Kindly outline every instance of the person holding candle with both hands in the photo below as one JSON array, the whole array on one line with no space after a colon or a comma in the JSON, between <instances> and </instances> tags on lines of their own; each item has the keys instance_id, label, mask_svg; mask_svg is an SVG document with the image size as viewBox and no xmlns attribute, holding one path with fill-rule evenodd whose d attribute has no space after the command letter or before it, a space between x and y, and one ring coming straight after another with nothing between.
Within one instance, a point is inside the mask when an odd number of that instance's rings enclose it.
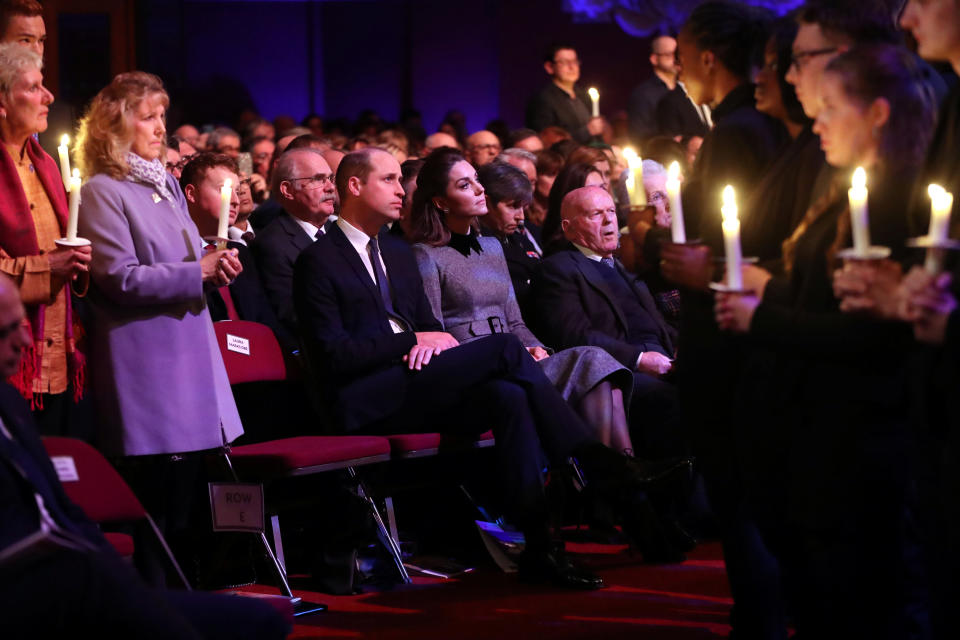
<instances>
[{"instance_id":1,"label":"person holding candle with both hands","mask_svg":"<svg viewBox=\"0 0 960 640\"><path fill-rule=\"evenodd\" d=\"M78 230L98 248L91 263L90 324L91 386L99 417L99 445L104 454L118 458L118 467L173 544L184 543L193 498L202 495L202 452L221 447L243 433L204 297L205 290L229 284L243 270L235 249L206 251L176 179L165 171L165 113L169 100L159 77L138 71L120 74L93 99L80 125L75 160L88 180L83 187Z\"/></svg>"},{"instance_id":2,"label":"person holding candle with both hands","mask_svg":"<svg viewBox=\"0 0 960 640\"><path fill-rule=\"evenodd\" d=\"M794 595L797 632L812 637L905 638L907 586L903 559L908 541L901 536L912 442L907 430L906 356L911 336L903 327L841 312L832 290L831 273L839 252L857 236L867 236L856 243L888 246L898 258L906 248L908 186L931 138L933 99L917 78L910 54L892 45L855 48L836 57L827 67L820 84L820 109L814 126L829 164L841 170L825 195L811 205L798 228L784 244L785 276L774 277L757 267L742 267L744 293L718 293L715 316L720 329L749 335L752 344L770 351L765 382L754 376L741 392L738 419L749 423L746 433L776 430L779 436L768 440L768 457L776 462L766 469L761 493L753 494L764 538L781 564L786 591ZM850 212L864 195L849 186L856 166L869 175L865 217L853 219ZM764 393L776 393L777 402L756 402ZM869 219L869 228L851 229L862 220Z\"/></svg>"},{"instance_id":3,"label":"person holding candle with both hands","mask_svg":"<svg viewBox=\"0 0 960 640\"><path fill-rule=\"evenodd\" d=\"M68 204L60 171L55 161L43 151L33 135L47 129L47 115L54 96L43 86L42 58L28 47L12 43L0 45L0 139L4 143L0 157L0 269L16 282L27 311L27 318L33 340L12 383L31 401L43 435L80 435L69 425L68 408L71 397L75 402L82 392L82 359L76 351L71 297L68 284L74 283L81 292L86 287L86 275L91 257L91 247L60 247L55 244L67 231Z\"/></svg>"}]
</instances>

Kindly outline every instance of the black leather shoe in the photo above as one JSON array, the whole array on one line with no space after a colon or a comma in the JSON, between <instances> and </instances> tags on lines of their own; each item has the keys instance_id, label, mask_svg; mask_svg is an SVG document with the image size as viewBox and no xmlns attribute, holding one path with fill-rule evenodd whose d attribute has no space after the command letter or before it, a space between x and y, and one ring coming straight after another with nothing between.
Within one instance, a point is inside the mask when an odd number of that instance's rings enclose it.
<instances>
[{"instance_id":1,"label":"black leather shoe","mask_svg":"<svg viewBox=\"0 0 960 640\"><path fill-rule=\"evenodd\" d=\"M689 458L674 458L661 461L643 461L628 457L598 443L591 443L580 447L573 453L573 457L584 474L587 484L593 486L599 493L607 493L611 491L627 491L653 489L683 478L692 468L693 460Z\"/></svg>"},{"instance_id":2,"label":"black leather shoe","mask_svg":"<svg viewBox=\"0 0 960 640\"><path fill-rule=\"evenodd\" d=\"M686 559L683 551L676 547L674 541L661 520L648 500L637 498L634 503L623 515L623 530L628 536L632 544L642 555L645 562L656 564L679 563Z\"/></svg>"},{"instance_id":3,"label":"black leather shoe","mask_svg":"<svg viewBox=\"0 0 960 640\"><path fill-rule=\"evenodd\" d=\"M601 578L590 571L572 564L562 551L550 552L525 552L519 556L517 564L521 581L529 583L549 583L562 588L578 590L596 590L605 586Z\"/></svg>"}]
</instances>

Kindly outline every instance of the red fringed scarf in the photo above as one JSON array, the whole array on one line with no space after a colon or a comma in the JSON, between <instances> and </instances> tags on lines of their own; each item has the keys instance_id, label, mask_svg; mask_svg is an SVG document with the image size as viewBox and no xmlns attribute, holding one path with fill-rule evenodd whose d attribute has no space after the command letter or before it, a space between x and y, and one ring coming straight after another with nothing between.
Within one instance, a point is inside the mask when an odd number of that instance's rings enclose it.
<instances>
[{"instance_id":1,"label":"red fringed scarf","mask_svg":"<svg viewBox=\"0 0 960 640\"><path fill-rule=\"evenodd\" d=\"M14 161L4 149L0 156L0 247L13 258L39 254L39 250L33 218ZM42 409L42 395L33 393L33 383L41 372L43 349L45 304L27 306L27 319L34 343L25 349L21 359L19 371L10 381L31 404L34 409ZM27 139L26 150L55 212L62 232L67 228L68 206L60 171L56 163L40 146L34 136ZM73 386L74 402L82 397L85 381L85 360L83 354L77 350L76 339L81 327L74 328L70 287L66 286L66 302L65 337L68 373Z\"/></svg>"}]
</instances>

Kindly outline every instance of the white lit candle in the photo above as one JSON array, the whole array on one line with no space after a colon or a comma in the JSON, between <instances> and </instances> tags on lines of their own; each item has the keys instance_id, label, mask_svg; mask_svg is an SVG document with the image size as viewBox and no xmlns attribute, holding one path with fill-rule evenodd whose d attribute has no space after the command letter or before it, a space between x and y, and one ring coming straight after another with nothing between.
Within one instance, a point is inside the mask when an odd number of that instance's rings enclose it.
<instances>
[{"instance_id":1,"label":"white lit candle","mask_svg":"<svg viewBox=\"0 0 960 640\"><path fill-rule=\"evenodd\" d=\"M953 195L938 185L934 184L930 184L928 188L928 193L931 199L931 215L929 227L928 236L933 243L938 244L942 244L947 240L949 233L949 226L953 200Z\"/></svg>"},{"instance_id":2,"label":"white lit candle","mask_svg":"<svg viewBox=\"0 0 960 640\"><path fill-rule=\"evenodd\" d=\"M671 228L672 240L674 243L681 244L686 242L685 230L682 206L680 178L680 168L678 162L675 161L669 166L666 186L671 218Z\"/></svg>"},{"instance_id":3,"label":"white lit candle","mask_svg":"<svg viewBox=\"0 0 960 640\"><path fill-rule=\"evenodd\" d=\"M742 261L740 237L740 224L734 190L731 185L727 185L723 190L721 211L723 219L722 228L725 250L727 277L726 285L735 291L743 288L741 265Z\"/></svg>"},{"instance_id":4,"label":"white lit candle","mask_svg":"<svg viewBox=\"0 0 960 640\"><path fill-rule=\"evenodd\" d=\"M220 205L218 230L217 234L218 240L218 249L226 248L224 239L228 237L230 206L233 191L231 179L227 178L220 190L221 201Z\"/></svg>"},{"instance_id":5,"label":"white lit candle","mask_svg":"<svg viewBox=\"0 0 960 640\"><path fill-rule=\"evenodd\" d=\"M589 87L588 92L592 102L592 117L599 117L600 114L599 109L599 94L598 90L594 87Z\"/></svg>"},{"instance_id":6,"label":"white lit candle","mask_svg":"<svg viewBox=\"0 0 960 640\"><path fill-rule=\"evenodd\" d=\"M853 174L851 187L848 191L849 204L851 219L851 225L855 252L858 256L865 257L869 255L870 243L868 206L867 207L868 193L866 185L866 173L862 167L858 167Z\"/></svg>"},{"instance_id":7,"label":"white lit candle","mask_svg":"<svg viewBox=\"0 0 960 640\"><path fill-rule=\"evenodd\" d=\"M65 189L70 190L71 169L70 165L69 150L68 146L69 142L69 136L65 133L61 138L61 142L58 148L59 161L61 170L61 174Z\"/></svg>"},{"instance_id":8,"label":"white lit candle","mask_svg":"<svg viewBox=\"0 0 960 640\"><path fill-rule=\"evenodd\" d=\"M78 168L74 168L68 184L69 198L69 210L66 234L66 239L71 242L77 240L78 216L78 209L80 201L81 180Z\"/></svg>"},{"instance_id":9,"label":"white lit candle","mask_svg":"<svg viewBox=\"0 0 960 640\"><path fill-rule=\"evenodd\" d=\"M953 203L953 195L937 184L929 184L928 193L931 198L931 214L928 237L932 245L927 251L925 264L925 268L928 272L936 274L941 272L943 267L944 248L937 245L941 245L948 241L950 220Z\"/></svg>"},{"instance_id":10,"label":"white lit candle","mask_svg":"<svg viewBox=\"0 0 960 640\"><path fill-rule=\"evenodd\" d=\"M628 164L627 177L625 183L628 193L629 205L643 207L647 206L647 201L645 189L643 183L643 163L642 158L632 148L626 147L623 153Z\"/></svg>"}]
</instances>

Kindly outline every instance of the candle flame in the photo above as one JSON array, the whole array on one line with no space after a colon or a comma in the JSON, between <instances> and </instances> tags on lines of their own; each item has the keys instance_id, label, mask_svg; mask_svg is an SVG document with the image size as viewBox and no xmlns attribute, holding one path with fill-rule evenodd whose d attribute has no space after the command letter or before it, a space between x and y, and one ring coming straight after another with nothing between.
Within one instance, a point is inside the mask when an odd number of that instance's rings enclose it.
<instances>
[{"instance_id":1,"label":"candle flame","mask_svg":"<svg viewBox=\"0 0 960 640\"><path fill-rule=\"evenodd\" d=\"M851 184L854 189L862 190L866 188L866 173L863 167L857 167L853 175Z\"/></svg>"},{"instance_id":2,"label":"candle flame","mask_svg":"<svg viewBox=\"0 0 960 640\"><path fill-rule=\"evenodd\" d=\"M631 147L629 146L622 149L622 154L625 159L629 160L638 156L637 152Z\"/></svg>"},{"instance_id":3,"label":"candle flame","mask_svg":"<svg viewBox=\"0 0 960 640\"><path fill-rule=\"evenodd\" d=\"M78 168L73 168L72 173L72 177L76 179L80 179L80 173Z\"/></svg>"},{"instance_id":4,"label":"candle flame","mask_svg":"<svg viewBox=\"0 0 960 640\"><path fill-rule=\"evenodd\" d=\"M63 134L61 138L61 145L64 146L68 146L69 144L69 135L67 134Z\"/></svg>"},{"instance_id":5,"label":"candle flame","mask_svg":"<svg viewBox=\"0 0 960 640\"><path fill-rule=\"evenodd\" d=\"M670 165L668 169L668 180L673 180L678 181L680 174L680 169L678 161L673 161Z\"/></svg>"},{"instance_id":6,"label":"candle flame","mask_svg":"<svg viewBox=\"0 0 960 640\"><path fill-rule=\"evenodd\" d=\"M733 220L731 221L736 221L738 217L738 212L735 193L734 189L731 185L727 185L723 191L722 197L723 203L721 211L724 221Z\"/></svg>"},{"instance_id":7,"label":"candle flame","mask_svg":"<svg viewBox=\"0 0 960 640\"><path fill-rule=\"evenodd\" d=\"M223 184L223 188L228 190L232 188L232 180L229 178L225 179L225 180Z\"/></svg>"},{"instance_id":8,"label":"candle flame","mask_svg":"<svg viewBox=\"0 0 960 640\"><path fill-rule=\"evenodd\" d=\"M599 94L598 90L594 87L590 87L588 90L588 93L592 100L598 100L599 98Z\"/></svg>"},{"instance_id":9,"label":"candle flame","mask_svg":"<svg viewBox=\"0 0 960 640\"><path fill-rule=\"evenodd\" d=\"M945 189L937 184L931 183L928 187L927 191L931 199L936 200L941 194L945 193Z\"/></svg>"},{"instance_id":10,"label":"candle flame","mask_svg":"<svg viewBox=\"0 0 960 640\"><path fill-rule=\"evenodd\" d=\"M934 208L941 211L949 211L952 209L953 195L942 188L939 191L932 195L933 205Z\"/></svg>"}]
</instances>

